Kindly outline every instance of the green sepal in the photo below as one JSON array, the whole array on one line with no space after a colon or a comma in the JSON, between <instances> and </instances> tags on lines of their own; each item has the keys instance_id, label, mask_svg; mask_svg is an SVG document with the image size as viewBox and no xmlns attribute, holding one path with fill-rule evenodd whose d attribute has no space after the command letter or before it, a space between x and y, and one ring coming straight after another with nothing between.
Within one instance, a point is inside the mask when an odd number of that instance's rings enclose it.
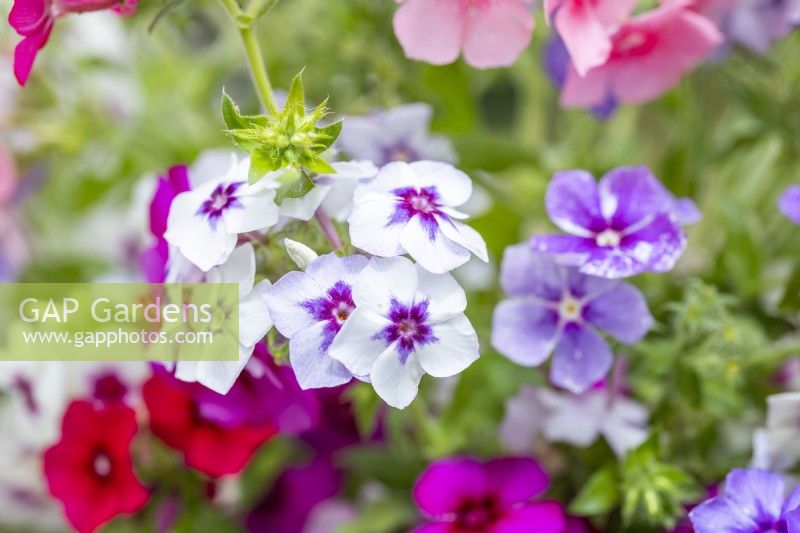
<instances>
[{"instance_id":1,"label":"green sepal","mask_svg":"<svg viewBox=\"0 0 800 533\"><path fill-rule=\"evenodd\" d=\"M330 148L340 135L343 125L343 121L340 120L325 127L320 129L319 131L324 137L320 139L319 144L325 148L326 150Z\"/></svg>"},{"instance_id":2,"label":"green sepal","mask_svg":"<svg viewBox=\"0 0 800 533\"><path fill-rule=\"evenodd\" d=\"M267 123L267 117L262 115L242 115L238 107L232 99L223 88L221 103L221 107L223 120L228 130L251 129L258 127L264 128Z\"/></svg>"},{"instance_id":3,"label":"green sepal","mask_svg":"<svg viewBox=\"0 0 800 533\"><path fill-rule=\"evenodd\" d=\"M303 70L293 78L284 108L284 113L293 117L298 116L302 117L305 116L305 100L303 82L302 80Z\"/></svg>"},{"instance_id":4,"label":"green sepal","mask_svg":"<svg viewBox=\"0 0 800 533\"><path fill-rule=\"evenodd\" d=\"M290 181L283 184L277 191L275 202L279 205L286 199L294 199L303 197L311 191L316 185L305 172L300 172ZM287 175L291 176L292 172L287 173Z\"/></svg>"},{"instance_id":5,"label":"green sepal","mask_svg":"<svg viewBox=\"0 0 800 533\"><path fill-rule=\"evenodd\" d=\"M250 184L258 182L268 173L279 169L280 167L276 162L267 149L263 148L256 148L251 154L251 160L248 175L248 180Z\"/></svg>"},{"instance_id":6,"label":"green sepal","mask_svg":"<svg viewBox=\"0 0 800 533\"><path fill-rule=\"evenodd\" d=\"M610 465L594 473L587 481L569 507L570 512L575 515L589 517L603 515L608 513L618 506L621 500L619 475L617 465Z\"/></svg>"}]
</instances>

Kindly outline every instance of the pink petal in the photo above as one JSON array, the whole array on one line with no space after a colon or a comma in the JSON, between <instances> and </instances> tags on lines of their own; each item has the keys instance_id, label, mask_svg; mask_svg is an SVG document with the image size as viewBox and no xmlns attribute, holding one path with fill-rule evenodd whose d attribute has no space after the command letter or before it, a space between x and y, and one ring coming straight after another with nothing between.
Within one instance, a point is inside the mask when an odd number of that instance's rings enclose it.
<instances>
[{"instance_id":1,"label":"pink petal","mask_svg":"<svg viewBox=\"0 0 800 533\"><path fill-rule=\"evenodd\" d=\"M612 46L609 34L598 18L592 6L579 2L572 2L558 10L555 16L555 25L569 52L575 68L580 76L585 76L589 70L605 63L609 56Z\"/></svg>"},{"instance_id":2,"label":"pink petal","mask_svg":"<svg viewBox=\"0 0 800 533\"><path fill-rule=\"evenodd\" d=\"M16 79L20 85L24 86L27 81L37 54L40 49L46 44L52 29L52 21L50 21L42 32L31 35L26 37L16 46L14 54L14 71Z\"/></svg>"},{"instance_id":3,"label":"pink petal","mask_svg":"<svg viewBox=\"0 0 800 533\"><path fill-rule=\"evenodd\" d=\"M442 516L456 512L464 499L479 498L486 493L486 480L481 462L466 457L465 459L445 459L432 464L425 470L415 485L413 492L414 498L421 510L432 517Z\"/></svg>"},{"instance_id":4,"label":"pink petal","mask_svg":"<svg viewBox=\"0 0 800 533\"><path fill-rule=\"evenodd\" d=\"M534 20L528 6L528 2L523 0L492 0L483 6L474 8L466 13L469 18L464 43L464 55L467 63L477 68L491 68L508 66L514 63L530 42L534 25Z\"/></svg>"},{"instance_id":5,"label":"pink petal","mask_svg":"<svg viewBox=\"0 0 800 533\"><path fill-rule=\"evenodd\" d=\"M608 30L612 30L625 22L631 14L639 0L598 0L593 6L596 15L600 23Z\"/></svg>"},{"instance_id":6,"label":"pink petal","mask_svg":"<svg viewBox=\"0 0 800 533\"><path fill-rule=\"evenodd\" d=\"M396 11L393 22L396 35L407 57L439 65L451 63L457 59L459 55L466 21L464 12L461 8L460 0L408 0Z\"/></svg>"},{"instance_id":7,"label":"pink petal","mask_svg":"<svg viewBox=\"0 0 800 533\"><path fill-rule=\"evenodd\" d=\"M15 0L8 19L10 25L21 35L27 36L37 32L45 25L49 17L49 3L44 0Z\"/></svg>"}]
</instances>

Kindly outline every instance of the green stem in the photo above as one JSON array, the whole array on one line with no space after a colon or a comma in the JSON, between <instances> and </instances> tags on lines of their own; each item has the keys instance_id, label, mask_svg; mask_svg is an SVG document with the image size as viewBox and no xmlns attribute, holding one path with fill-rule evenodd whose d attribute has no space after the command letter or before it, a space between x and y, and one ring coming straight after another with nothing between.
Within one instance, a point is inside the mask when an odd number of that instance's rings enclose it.
<instances>
[{"instance_id":1,"label":"green stem","mask_svg":"<svg viewBox=\"0 0 800 533\"><path fill-rule=\"evenodd\" d=\"M251 15L243 13L236 0L220 0L223 6L238 27L243 44L255 87L257 91L262 104L270 114L274 115L278 114L278 110L263 56L252 26L255 19Z\"/></svg>"}]
</instances>

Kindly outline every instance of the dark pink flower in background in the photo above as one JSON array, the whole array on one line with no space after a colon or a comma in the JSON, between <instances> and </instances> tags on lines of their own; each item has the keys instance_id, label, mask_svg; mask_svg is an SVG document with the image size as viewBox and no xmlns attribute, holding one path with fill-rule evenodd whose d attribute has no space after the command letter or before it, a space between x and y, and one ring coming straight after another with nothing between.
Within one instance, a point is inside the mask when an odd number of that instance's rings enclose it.
<instances>
[{"instance_id":1,"label":"dark pink flower in background","mask_svg":"<svg viewBox=\"0 0 800 533\"><path fill-rule=\"evenodd\" d=\"M90 532L119 515L135 513L145 506L150 494L134 474L130 450L132 441L137 431L136 413L128 407L118 403L96 408L88 401L77 401L70 404L63 419L61 440L44 453L44 472L51 495L62 502L66 516L71 525L79 532Z\"/></svg>"},{"instance_id":2,"label":"dark pink flower in background","mask_svg":"<svg viewBox=\"0 0 800 533\"><path fill-rule=\"evenodd\" d=\"M407 57L439 65L453 63L463 51L466 62L476 68L491 68L508 66L514 63L530 42L535 21L531 12L532 0L403 0L394 17L394 27L396 35Z\"/></svg>"},{"instance_id":3,"label":"dark pink flower in background","mask_svg":"<svg viewBox=\"0 0 800 533\"><path fill-rule=\"evenodd\" d=\"M9 15L9 23L23 39L15 48L14 61L14 73L19 85L25 85L39 50L47 43L56 18L72 13L80 13L112 9L123 15L129 15L135 12L137 0L14 0L14 4Z\"/></svg>"},{"instance_id":4,"label":"dark pink flower in background","mask_svg":"<svg viewBox=\"0 0 800 533\"><path fill-rule=\"evenodd\" d=\"M535 501L549 486L548 476L536 461L530 458L509 457L491 460L485 464L470 458L441 460L432 464L422 473L413 490L414 498L422 512L432 521L416 529L414 533L559 533L565 529L565 516L560 503L552 501Z\"/></svg>"},{"instance_id":5,"label":"dark pink flower in background","mask_svg":"<svg viewBox=\"0 0 800 533\"><path fill-rule=\"evenodd\" d=\"M574 65L569 68L561 95L561 104L566 107L591 108L602 104L611 98L622 103L643 103L656 98L678 83L682 76L708 58L723 41L723 35L712 21L691 9L688 2L681 0L673 0L628 20L613 34L611 51L606 62L581 75Z\"/></svg>"}]
</instances>

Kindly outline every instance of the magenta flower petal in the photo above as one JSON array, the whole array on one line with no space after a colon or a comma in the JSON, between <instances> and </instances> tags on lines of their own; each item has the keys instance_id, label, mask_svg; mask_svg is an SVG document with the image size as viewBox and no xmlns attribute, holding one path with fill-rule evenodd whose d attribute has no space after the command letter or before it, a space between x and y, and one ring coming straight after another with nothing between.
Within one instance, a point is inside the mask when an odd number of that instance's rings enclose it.
<instances>
[{"instance_id":1,"label":"magenta flower petal","mask_svg":"<svg viewBox=\"0 0 800 533\"><path fill-rule=\"evenodd\" d=\"M800 185L794 185L787 188L781 196L778 202L778 206L781 212L788 218L797 224L800 224Z\"/></svg>"},{"instance_id":2,"label":"magenta flower petal","mask_svg":"<svg viewBox=\"0 0 800 533\"><path fill-rule=\"evenodd\" d=\"M487 491L486 477L482 466L478 461L471 459L450 459L437 462L429 466L419 479L413 489L414 498L421 510L432 517L438 517L456 512L462 499L479 498Z\"/></svg>"},{"instance_id":3,"label":"magenta flower petal","mask_svg":"<svg viewBox=\"0 0 800 533\"><path fill-rule=\"evenodd\" d=\"M489 490L495 493L503 505L513 507L517 504L529 501L546 491L549 485L549 476L535 460L528 458L507 457L493 460L486 463L484 469Z\"/></svg>"},{"instance_id":4,"label":"magenta flower petal","mask_svg":"<svg viewBox=\"0 0 800 533\"><path fill-rule=\"evenodd\" d=\"M620 341L629 344L635 343L642 339L652 326L653 320L644 297L634 286L620 283L588 302L584 309L584 318L593 325L607 332Z\"/></svg>"},{"instance_id":5,"label":"magenta flower petal","mask_svg":"<svg viewBox=\"0 0 800 533\"><path fill-rule=\"evenodd\" d=\"M15 46L14 57L14 73L17 80L20 85L25 85L28 79L38 52L46 43L52 29L52 21L48 21L44 29L40 32L34 33L26 37Z\"/></svg>"},{"instance_id":6,"label":"magenta flower petal","mask_svg":"<svg viewBox=\"0 0 800 533\"><path fill-rule=\"evenodd\" d=\"M566 326L553 356L550 377L553 383L575 393L583 392L603 378L609 372L612 362L612 354L608 345L599 334L590 328L572 323Z\"/></svg>"},{"instance_id":7,"label":"magenta flower petal","mask_svg":"<svg viewBox=\"0 0 800 533\"><path fill-rule=\"evenodd\" d=\"M27 36L40 33L43 29L51 20L50 14L48 13L49 3L44 0L15 0L8 19L9 23L20 35Z\"/></svg>"},{"instance_id":8,"label":"magenta flower petal","mask_svg":"<svg viewBox=\"0 0 800 533\"><path fill-rule=\"evenodd\" d=\"M563 533L566 524L564 512L560 504L556 502L545 501L536 503L517 509L510 513L494 526L491 533Z\"/></svg>"}]
</instances>

